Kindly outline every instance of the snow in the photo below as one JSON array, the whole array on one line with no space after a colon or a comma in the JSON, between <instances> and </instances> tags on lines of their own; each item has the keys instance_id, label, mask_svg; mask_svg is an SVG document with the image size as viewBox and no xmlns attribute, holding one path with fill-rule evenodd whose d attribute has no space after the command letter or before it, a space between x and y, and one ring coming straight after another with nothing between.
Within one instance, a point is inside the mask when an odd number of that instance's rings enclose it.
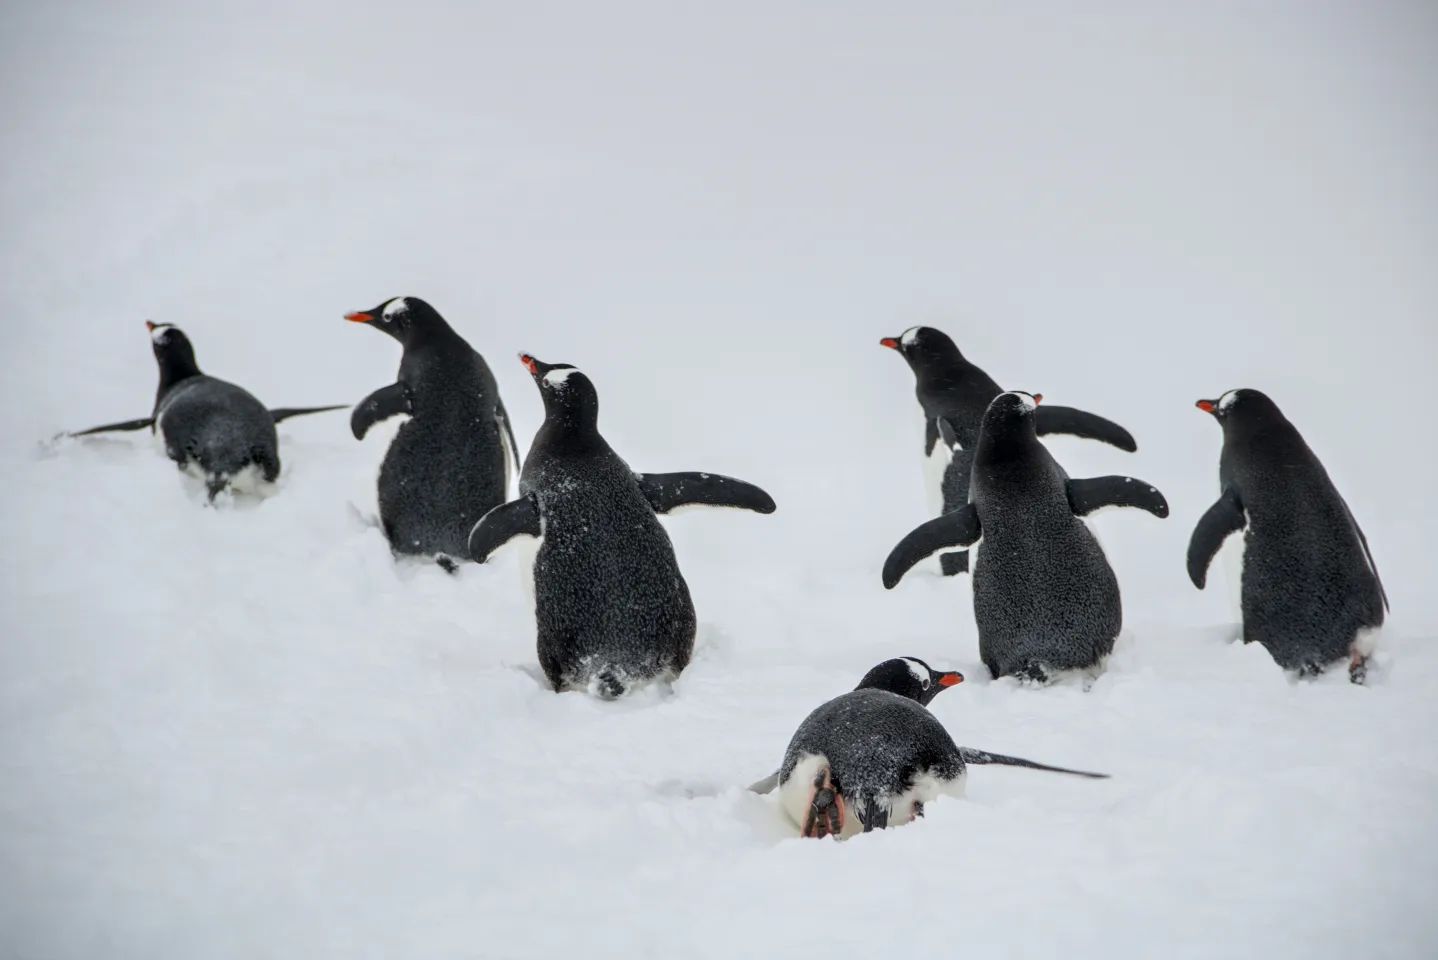
<instances>
[{"instance_id":1,"label":"snow","mask_svg":"<svg viewBox=\"0 0 1438 960\"><path fill-rule=\"evenodd\" d=\"M9 4L0 35L8 137L0 177L0 279L8 304L0 362L0 888L0 954L26 958L732 956L876 956L926 917L918 949L969 956L1430 957L1438 953L1438 605L1429 391L1438 367L1435 10L1421 3L1069 7L1065 5L590 5L207 5ZM601 430L637 470L712 470L763 485L780 505L772 517L727 510L667 520L702 623L694 662L675 683L613 704L544 689L516 552L450 576L429 565L393 562L367 505L382 444L354 442L343 411L284 422L277 495L206 508L143 434L41 445L53 432L148 412L156 373L139 321L163 316L187 330L202 367L277 406L357 401L395 377L396 345L341 321L345 308L405 291L433 304L493 362L523 345L582 364L601 395ZM873 341L912 323L939 326L996 379L1121 421L1140 441L1135 455L1064 437L1049 445L1072 475L1130 474L1164 491L1172 517L1120 511L1095 520L1124 590L1126 627L1105 675L1040 689L984 679L964 582L914 575L886 593L878 569L896 541L926 517L912 375ZM1182 560L1191 527L1215 498L1219 428L1192 401L1242 384L1265 390L1307 437L1364 527L1394 606L1365 688L1335 674L1297 684L1235 634L1220 588L1193 590ZM909 655L968 677L932 704L959 744L1113 774L1107 782L982 766L911 825L841 843L798 840L771 796L743 789L775 768L802 717L885 658ZM524 449L543 415L532 378L510 361L491 363Z\"/></svg>"}]
</instances>

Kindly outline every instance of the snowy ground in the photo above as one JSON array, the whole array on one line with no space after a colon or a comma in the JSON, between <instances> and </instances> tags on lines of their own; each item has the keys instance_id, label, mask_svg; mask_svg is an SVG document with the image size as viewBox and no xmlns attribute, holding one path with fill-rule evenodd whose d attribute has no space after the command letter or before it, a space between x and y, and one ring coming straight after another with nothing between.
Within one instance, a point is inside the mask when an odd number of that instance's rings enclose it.
<instances>
[{"instance_id":1,"label":"snowy ground","mask_svg":"<svg viewBox=\"0 0 1438 960\"><path fill-rule=\"evenodd\" d=\"M732 956L1022 956L1431 957L1438 953L1438 649L1431 387L1438 369L1438 190L1433 179L1438 21L1429 5L1276 4L1176 13L1141 4L1078 17L1065 6L857 12L828 5L705 9L672 4L466 9L422 2L366 13L350 3L264 8L16 3L0 8L7 143L0 166L0 287L5 295L0 386L0 864L0 956L18 958ZM544 689L514 557L450 577L427 565L395 564L366 516L379 444L353 442L343 413L285 423L278 497L208 510L143 435L43 446L52 432L147 413L155 383L144 318L184 326L204 367L281 406L355 401L394 376L395 344L339 316L401 293L427 297L490 358L525 446L541 409L515 350L585 367L602 395L601 429L637 470L722 470L765 486L778 514L694 513L668 521L702 621L696 660L675 686L612 705ZM887 549L925 516L911 376L876 340L918 321L939 324L1000 381L1120 419L1140 440L1135 456L1064 440L1053 449L1075 475L1126 471L1159 485L1174 507L1166 522L1129 510L1096 520L1124 589L1127 628L1107 673L1089 690L985 681L963 583L919 575L886 594L877 575ZM1394 606L1371 685L1290 682L1261 651L1236 645L1221 576L1202 594L1184 576L1183 545L1215 493L1218 430L1191 402L1241 384L1267 389L1307 435L1365 526ZM793 839L770 799L742 788L774 768L802 716L884 658L909 653L969 675L933 706L960 743L1113 773L1104 783L986 767L918 824L838 844Z\"/></svg>"}]
</instances>

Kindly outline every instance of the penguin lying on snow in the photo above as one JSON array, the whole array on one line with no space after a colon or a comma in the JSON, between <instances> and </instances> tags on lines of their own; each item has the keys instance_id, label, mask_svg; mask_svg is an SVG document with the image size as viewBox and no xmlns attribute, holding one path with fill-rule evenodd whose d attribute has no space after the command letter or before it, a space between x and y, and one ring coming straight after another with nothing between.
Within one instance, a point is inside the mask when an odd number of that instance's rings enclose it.
<instances>
[{"instance_id":1,"label":"penguin lying on snow","mask_svg":"<svg viewBox=\"0 0 1438 960\"><path fill-rule=\"evenodd\" d=\"M762 794L779 787L782 808L805 836L847 838L857 833L901 825L923 815L924 805L943 794L962 796L968 764L1001 764L1103 779L1108 775L1069 769L958 746L926 706L939 692L964 680L960 673L935 671L920 659L909 657L888 660L868 671L855 690L824 703L804 720L788 745L779 771L750 788Z\"/></svg>"},{"instance_id":2,"label":"penguin lying on snow","mask_svg":"<svg viewBox=\"0 0 1438 960\"><path fill-rule=\"evenodd\" d=\"M494 378L485 361L428 303L416 297L397 297L369 310L346 314L347 320L372 326L399 341L403 348L397 381L373 392L356 406L351 423L353 435L361 440L375 423L400 415L408 417L391 441L378 474L378 503L382 527L394 553L436 557L445 568L453 570L453 560L466 557L468 532L485 513L506 500L510 475L518 468L518 454L511 427Z\"/></svg>"},{"instance_id":3,"label":"penguin lying on snow","mask_svg":"<svg viewBox=\"0 0 1438 960\"><path fill-rule=\"evenodd\" d=\"M74 438L105 432L150 429L162 438L166 454L183 470L203 479L210 501L230 487L241 492L265 493L281 471L275 424L293 416L343 409L344 405L267 410L252 394L231 383L203 374L197 366L194 350L188 337L176 326L146 321L159 371L159 382L152 416L99 426L68 434Z\"/></svg>"},{"instance_id":4,"label":"penguin lying on snow","mask_svg":"<svg viewBox=\"0 0 1438 960\"><path fill-rule=\"evenodd\" d=\"M891 589L915 564L939 551L983 542L973 566L973 595L981 657L995 678L1013 674L1043 681L1051 669L1093 668L1110 652L1123 620L1117 581L1100 545L1080 518L1106 506L1138 507L1165 518L1170 510L1161 493L1144 482L1121 476L1071 480L1037 438L1036 424L1041 396L1009 391L994 399L985 413L974 450L972 501L916 528L893 549L883 568L883 584Z\"/></svg>"},{"instance_id":5,"label":"penguin lying on snow","mask_svg":"<svg viewBox=\"0 0 1438 960\"><path fill-rule=\"evenodd\" d=\"M968 503L973 457L982 419L991 401L1003 391L991 377L964 357L951 338L936 328L919 326L908 329L899 338L885 337L879 343L898 352L907 361L916 378L915 392L924 413L926 428L924 447L932 507L936 514L948 513ZM1103 441L1128 452L1137 450L1133 436L1118 424L1082 410L1049 405L1040 410L1036 423L1038 435L1066 434ZM944 553L939 560L943 574L949 576L969 570L967 552Z\"/></svg>"},{"instance_id":6,"label":"penguin lying on snow","mask_svg":"<svg viewBox=\"0 0 1438 960\"><path fill-rule=\"evenodd\" d=\"M776 510L772 498L758 487L720 475L703 473L635 474L597 431L598 396L589 378L569 364L545 364L526 354L520 357L541 391L546 417L525 460L520 480L520 498L493 509L476 524L469 538L470 555L481 564L500 546L517 537L541 538L532 571L538 628L538 659L554 690L585 689L606 700L621 696L638 682L676 676L689 662L697 623L688 587L678 567L670 539L655 516L688 505L734 507L767 514Z\"/></svg>"},{"instance_id":7,"label":"penguin lying on snow","mask_svg":"<svg viewBox=\"0 0 1438 960\"><path fill-rule=\"evenodd\" d=\"M1339 659L1348 658L1351 680L1364 682L1371 632L1383 624L1388 601L1364 533L1315 454L1270 398L1255 389L1238 389L1195 405L1216 418L1224 433L1220 464L1220 496L1197 523L1188 548L1187 569L1193 584L1202 590L1212 558L1229 535L1244 529L1241 604L1244 643L1259 641L1281 667L1312 676Z\"/></svg>"}]
</instances>

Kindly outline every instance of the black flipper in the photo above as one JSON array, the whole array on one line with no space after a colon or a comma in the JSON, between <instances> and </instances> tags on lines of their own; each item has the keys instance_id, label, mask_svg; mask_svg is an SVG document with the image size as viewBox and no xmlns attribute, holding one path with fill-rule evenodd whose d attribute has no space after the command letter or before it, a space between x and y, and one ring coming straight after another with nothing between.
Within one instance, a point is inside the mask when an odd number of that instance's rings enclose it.
<instances>
[{"instance_id":1,"label":"black flipper","mask_svg":"<svg viewBox=\"0 0 1438 960\"><path fill-rule=\"evenodd\" d=\"M278 424L284 420L292 417L344 409L348 408L348 405L329 405L329 406L298 408L278 408L270 410L273 421Z\"/></svg>"},{"instance_id":2,"label":"black flipper","mask_svg":"<svg viewBox=\"0 0 1438 960\"><path fill-rule=\"evenodd\" d=\"M933 421L940 439L951 452L962 448L956 432L951 423L945 418L940 417Z\"/></svg>"},{"instance_id":3,"label":"black flipper","mask_svg":"<svg viewBox=\"0 0 1438 960\"><path fill-rule=\"evenodd\" d=\"M1134 507L1145 510L1160 518L1169 516L1169 507L1163 495L1155 488L1145 482L1129 477L1116 475L1084 479L1070 479L1067 483L1068 497L1074 514L1081 517L1105 507Z\"/></svg>"},{"instance_id":4,"label":"black flipper","mask_svg":"<svg viewBox=\"0 0 1438 960\"><path fill-rule=\"evenodd\" d=\"M935 445L941 441L941 437L938 422L935 418L926 418L925 423L924 455L926 458L932 455Z\"/></svg>"},{"instance_id":5,"label":"black flipper","mask_svg":"<svg viewBox=\"0 0 1438 960\"><path fill-rule=\"evenodd\" d=\"M1123 427L1109 420L1075 408L1043 404L1038 407L1036 413L1036 430L1038 435L1061 434L1072 435L1104 442L1129 452L1136 452L1137 446L1132 435Z\"/></svg>"},{"instance_id":6,"label":"black flipper","mask_svg":"<svg viewBox=\"0 0 1438 960\"><path fill-rule=\"evenodd\" d=\"M397 382L374 391L355 407L351 420L351 428L356 439L362 440L367 432L374 424L393 416L413 412L407 389L402 383Z\"/></svg>"},{"instance_id":7,"label":"black flipper","mask_svg":"<svg viewBox=\"0 0 1438 960\"><path fill-rule=\"evenodd\" d=\"M471 558L478 563L484 563L495 550L512 539L522 536L540 537L542 533L541 518L537 503L533 496L529 495L494 507L477 522L470 532L468 543Z\"/></svg>"},{"instance_id":8,"label":"black flipper","mask_svg":"<svg viewBox=\"0 0 1438 960\"><path fill-rule=\"evenodd\" d=\"M971 748L960 748L959 752L963 760L969 764L981 765L986 764L1015 766L1046 771L1055 772L1097 779L1109 778L1108 774L1084 771L1038 763L1026 759L992 753Z\"/></svg>"},{"instance_id":9,"label":"black flipper","mask_svg":"<svg viewBox=\"0 0 1438 960\"><path fill-rule=\"evenodd\" d=\"M969 547L981 538L981 528L977 512L972 504L967 504L959 509L922 524L903 538L886 559L882 575L885 588L892 589L914 565L940 551L952 547Z\"/></svg>"},{"instance_id":10,"label":"black flipper","mask_svg":"<svg viewBox=\"0 0 1438 960\"><path fill-rule=\"evenodd\" d=\"M145 418L126 421L98 426L75 432L64 433L59 435L75 438L105 432L135 431L154 426L155 420L154 416Z\"/></svg>"},{"instance_id":11,"label":"black flipper","mask_svg":"<svg viewBox=\"0 0 1438 960\"><path fill-rule=\"evenodd\" d=\"M1187 569L1191 580L1197 588L1204 589L1208 567L1225 539L1245 526L1246 519L1242 505L1235 489L1230 485L1199 520L1191 537L1187 553Z\"/></svg>"},{"instance_id":12,"label":"black flipper","mask_svg":"<svg viewBox=\"0 0 1438 960\"><path fill-rule=\"evenodd\" d=\"M640 488L657 514L665 514L681 506L696 505L745 509L764 514L773 513L777 506L766 492L756 486L730 477L708 473L685 472L660 474L634 474Z\"/></svg>"}]
</instances>

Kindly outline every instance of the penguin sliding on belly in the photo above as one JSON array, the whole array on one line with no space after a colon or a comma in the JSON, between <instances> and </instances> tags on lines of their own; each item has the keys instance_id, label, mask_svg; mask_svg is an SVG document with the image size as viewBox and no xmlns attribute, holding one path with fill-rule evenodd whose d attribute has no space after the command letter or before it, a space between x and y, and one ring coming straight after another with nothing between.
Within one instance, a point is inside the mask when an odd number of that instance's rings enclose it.
<instances>
[{"instance_id":1,"label":"penguin sliding on belly","mask_svg":"<svg viewBox=\"0 0 1438 960\"><path fill-rule=\"evenodd\" d=\"M375 424L396 416L406 417L387 449L378 476L379 517L387 538L395 554L435 557L447 570L467 555L467 538L472 527L485 513L506 500L510 475L517 469L518 455L511 427L494 378L484 359L428 303L416 297L397 297L367 311L348 313L345 319L371 326L398 340L404 349L396 382L374 391L355 408L351 422L352 433L360 441Z\"/></svg>"},{"instance_id":2,"label":"penguin sliding on belly","mask_svg":"<svg viewBox=\"0 0 1438 960\"><path fill-rule=\"evenodd\" d=\"M923 815L925 805L941 795L962 796L969 763L1007 765L1105 779L1107 774L1084 772L958 746L927 706L939 692L964 680L960 673L935 671L920 659L909 657L887 660L868 672L855 690L822 704L803 721L788 745L779 771L750 788L764 794L778 787L783 810L805 837L846 839L857 833L903 825Z\"/></svg>"},{"instance_id":3,"label":"penguin sliding on belly","mask_svg":"<svg viewBox=\"0 0 1438 960\"><path fill-rule=\"evenodd\" d=\"M1364 681L1371 633L1383 624L1389 604L1364 533L1315 454L1270 398L1255 389L1238 389L1195 405L1216 418L1224 433L1220 462L1220 496L1197 523L1188 547L1187 566L1192 583L1202 590L1212 558L1229 535L1244 530L1241 588L1243 642L1260 642L1281 667L1314 676L1336 660L1348 659L1351 680Z\"/></svg>"},{"instance_id":4,"label":"penguin sliding on belly","mask_svg":"<svg viewBox=\"0 0 1438 960\"><path fill-rule=\"evenodd\" d=\"M103 425L68 434L72 437L149 428L162 439L165 452L182 470L203 479L210 502L227 489L259 494L268 493L281 468L275 424L291 417L340 409L345 405L268 409L253 395L232 383L203 374L197 366L193 347L187 336L176 326L145 321L160 374L154 409L150 417Z\"/></svg>"},{"instance_id":5,"label":"penguin sliding on belly","mask_svg":"<svg viewBox=\"0 0 1438 960\"><path fill-rule=\"evenodd\" d=\"M933 327L911 327L900 336L883 338L879 343L903 355L916 377L915 392L925 416L924 450L932 509L938 514L949 513L968 502L973 453L984 414L992 400L1003 391L994 380L964 357L950 337ZM1136 441L1126 429L1111 421L1072 407L1044 406L1037 417L1037 435L1065 434L1103 441L1128 452L1136 451ZM941 572L949 577L970 569L967 552L951 552L940 556Z\"/></svg>"},{"instance_id":6,"label":"penguin sliding on belly","mask_svg":"<svg viewBox=\"0 0 1438 960\"><path fill-rule=\"evenodd\" d=\"M540 665L555 691L581 689L607 700L619 697L643 681L676 677L690 660L697 623L687 584L678 567L671 541L655 516L688 505L732 507L768 514L776 510L772 498L758 487L720 475L700 473L635 474L597 431L598 397L590 379L571 365L543 363L528 355L520 356L540 390L546 417L526 458L520 480L520 498L493 509L476 524L468 542L472 558L482 563L503 544L518 537L540 538L533 574Z\"/></svg>"},{"instance_id":7,"label":"penguin sliding on belly","mask_svg":"<svg viewBox=\"0 0 1438 960\"><path fill-rule=\"evenodd\" d=\"M1073 481L1037 439L1036 424L1041 396L1009 391L994 399L985 413L974 452L972 501L915 529L894 548L883 567L883 584L890 589L917 563L939 551L982 543L972 570L974 606L981 658L994 677L1017 675L1042 682L1052 670L1096 667L1111 650L1123 622L1117 581L1100 545L1080 518L1102 507L1137 507L1164 518L1170 510L1161 492L1141 481L1119 475Z\"/></svg>"}]
</instances>

